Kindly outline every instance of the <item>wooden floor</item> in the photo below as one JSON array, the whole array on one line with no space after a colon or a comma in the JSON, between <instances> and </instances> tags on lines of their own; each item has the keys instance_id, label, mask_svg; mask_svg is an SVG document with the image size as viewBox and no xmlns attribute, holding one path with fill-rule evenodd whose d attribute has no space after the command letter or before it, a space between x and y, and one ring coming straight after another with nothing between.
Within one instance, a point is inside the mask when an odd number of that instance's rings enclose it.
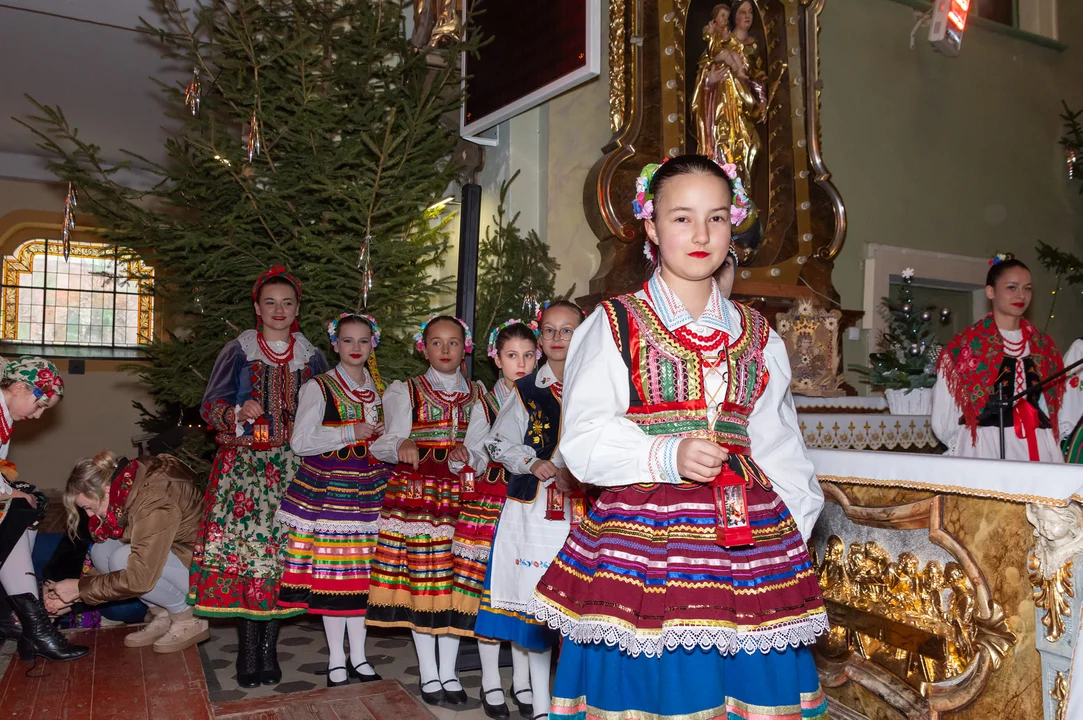
<instances>
[{"instance_id":1,"label":"wooden floor","mask_svg":"<svg viewBox=\"0 0 1083 720\"><path fill-rule=\"evenodd\" d=\"M129 718L133 720L211 720L212 716L207 688L197 649L193 647L179 653L158 656L150 648L134 649L124 647L122 638L132 631L126 627L100 630L87 630L71 633L68 637L74 643L91 646L91 654L87 657L73 662L55 663L39 660L33 666L14 655L0 684L0 711L5 717L26 720L99 720L107 718Z\"/></svg>"},{"instance_id":2,"label":"wooden floor","mask_svg":"<svg viewBox=\"0 0 1083 720\"><path fill-rule=\"evenodd\" d=\"M385 680L369 683L280 695L275 697L257 698L214 704L214 718L235 720L364 720L431 720L435 717L397 681Z\"/></svg>"},{"instance_id":3,"label":"wooden floor","mask_svg":"<svg viewBox=\"0 0 1083 720\"><path fill-rule=\"evenodd\" d=\"M275 720L431 720L434 716L396 681L384 681L215 704L211 705L198 650L193 647L179 653L160 655L148 648L134 649L123 646L123 637L132 631L129 627L72 632L70 641L92 647L88 658L66 663L39 661L33 666L14 655L0 683L0 717L27 720L211 720L215 718Z\"/></svg>"}]
</instances>

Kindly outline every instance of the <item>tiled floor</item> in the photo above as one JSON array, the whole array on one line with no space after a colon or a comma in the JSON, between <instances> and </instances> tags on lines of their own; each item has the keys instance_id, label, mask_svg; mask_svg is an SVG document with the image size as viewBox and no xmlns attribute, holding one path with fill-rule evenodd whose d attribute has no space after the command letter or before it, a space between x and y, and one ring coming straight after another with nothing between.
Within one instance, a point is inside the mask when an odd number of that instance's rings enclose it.
<instances>
[{"instance_id":1,"label":"tiled floor","mask_svg":"<svg viewBox=\"0 0 1083 720\"><path fill-rule=\"evenodd\" d=\"M219 702L249 697L260 697L325 687L328 652L321 620L303 616L283 623L279 641L279 659L283 672L283 682L276 686L245 690L236 685L235 665L237 645L235 626L230 621L212 621L210 640L199 646L211 701ZM408 631L370 628L367 641L368 658L383 678L399 680L412 694L419 695L417 662ZM457 709L428 707L441 720L486 720L479 698L480 688L480 670L461 670L460 680L469 697L469 703ZM460 651L460 667L470 664L471 655L476 656L468 640L463 640ZM519 716L510 700L510 668L501 669L513 719Z\"/></svg>"}]
</instances>

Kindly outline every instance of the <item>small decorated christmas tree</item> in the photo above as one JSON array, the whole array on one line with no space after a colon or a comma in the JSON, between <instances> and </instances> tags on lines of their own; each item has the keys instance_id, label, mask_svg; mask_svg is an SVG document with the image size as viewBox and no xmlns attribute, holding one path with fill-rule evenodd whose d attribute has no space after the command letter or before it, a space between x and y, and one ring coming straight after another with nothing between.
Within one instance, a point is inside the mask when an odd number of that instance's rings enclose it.
<instances>
[{"instance_id":1,"label":"small decorated christmas tree","mask_svg":"<svg viewBox=\"0 0 1083 720\"><path fill-rule=\"evenodd\" d=\"M935 367L940 348L936 340L932 324L936 308L932 306L917 307L913 299L911 285L915 270L908 268L902 272L902 282L894 298L888 297L882 298L881 313L888 323L888 329L882 331L877 344L878 352L870 353L870 367L852 366L853 370L862 376L862 381L875 387L894 390L909 390L934 387L936 378ZM940 310L941 321L945 321L951 311Z\"/></svg>"}]
</instances>

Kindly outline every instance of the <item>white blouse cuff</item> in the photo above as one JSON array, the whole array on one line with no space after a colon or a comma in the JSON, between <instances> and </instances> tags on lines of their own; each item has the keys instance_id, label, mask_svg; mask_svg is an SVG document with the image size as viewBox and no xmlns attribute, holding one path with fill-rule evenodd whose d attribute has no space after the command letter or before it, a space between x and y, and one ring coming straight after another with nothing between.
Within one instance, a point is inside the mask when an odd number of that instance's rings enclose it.
<instances>
[{"instance_id":1,"label":"white blouse cuff","mask_svg":"<svg viewBox=\"0 0 1083 720\"><path fill-rule=\"evenodd\" d=\"M676 484L682 482L677 467L677 456L679 444L683 438L672 436L661 436L654 438L647 450L647 468L653 482Z\"/></svg>"}]
</instances>

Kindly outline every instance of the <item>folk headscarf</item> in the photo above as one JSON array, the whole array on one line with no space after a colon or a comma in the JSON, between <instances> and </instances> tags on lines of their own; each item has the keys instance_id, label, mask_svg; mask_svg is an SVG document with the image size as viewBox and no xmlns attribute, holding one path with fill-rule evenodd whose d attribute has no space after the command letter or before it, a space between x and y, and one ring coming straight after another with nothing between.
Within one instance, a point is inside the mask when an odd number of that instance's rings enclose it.
<instances>
[{"instance_id":1,"label":"folk headscarf","mask_svg":"<svg viewBox=\"0 0 1083 720\"><path fill-rule=\"evenodd\" d=\"M62 397L64 390L64 382L55 365L50 361L44 358L31 356L24 356L3 364L0 376L4 379L13 379L27 384L41 392L42 396L50 400L55 397Z\"/></svg>"},{"instance_id":2,"label":"folk headscarf","mask_svg":"<svg viewBox=\"0 0 1083 720\"><path fill-rule=\"evenodd\" d=\"M257 279L252 290L252 298L253 302L258 303L261 289L266 283L272 279L281 277L288 281L293 287L296 293L298 304L301 300L302 296L302 286L299 280L291 274L281 265L275 265ZM295 317L290 329L290 333L299 332L299 325Z\"/></svg>"}]
</instances>

